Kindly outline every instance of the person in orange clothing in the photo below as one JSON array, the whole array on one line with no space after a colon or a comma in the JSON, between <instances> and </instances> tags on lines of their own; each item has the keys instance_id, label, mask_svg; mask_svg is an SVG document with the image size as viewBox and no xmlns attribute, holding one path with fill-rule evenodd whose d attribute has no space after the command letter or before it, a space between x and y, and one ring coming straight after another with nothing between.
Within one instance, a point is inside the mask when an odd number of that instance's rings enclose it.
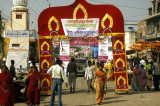
<instances>
[{"instance_id":1,"label":"person in orange clothing","mask_svg":"<svg viewBox=\"0 0 160 106\"><path fill-rule=\"evenodd\" d=\"M31 72L28 76L29 80L30 78L29 84L27 90L27 96L28 100L27 103L30 105L39 105L40 103L40 73L38 71L36 66L32 66L31 68Z\"/></svg>"},{"instance_id":2,"label":"person in orange clothing","mask_svg":"<svg viewBox=\"0 0 160 106\"><path fill-rule=\"evenodd\" d=\"M94 86L94 82L96 78L96 85L97 97L97 101L96 101L98 105L100 105L103 99L104 93L105 95L104 87L107 83L107 76L106 72L103 71L103 65L101 64L99 64L99 68L100 69L96 70L95 75L93 80L93 84Z\"/></svg>"},{"instance_id":3,"label":"person in orange clothing","mask_svg":"<svg viewBox=\"0 0 160 106\"><path fill-rule=\"evenodd\" d=\"M14 88L13 84L12 75L8 69L7 66L3 65L1 68L2 73L0 73L0 105L3 106L14 106L14 102L15 98Z\"/></svg>"}]
</instances>

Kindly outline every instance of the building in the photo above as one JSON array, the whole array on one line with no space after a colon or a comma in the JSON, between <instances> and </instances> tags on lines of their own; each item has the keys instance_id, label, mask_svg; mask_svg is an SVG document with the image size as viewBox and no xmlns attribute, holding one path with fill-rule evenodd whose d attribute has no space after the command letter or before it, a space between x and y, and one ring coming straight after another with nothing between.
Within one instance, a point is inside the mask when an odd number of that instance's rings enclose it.
<instances>
[{"instance_id":1,"label":"building","mask_svg":"<svg viewBox=\"0 0 160 106\"><path fill-rule=\"evenodd\" d=\"M148 10L148 17L147 17L140 22L138 24L137 29L138 41L145 41L149 42L160 41L160 0L153 0L151 1L152 3L152 8L151 6ZM146 53L147 54L147 58L150 62L151 60L151 49L148 49Z\"/></svg>"},{"instance_id":2,"label":"building","mask_svg":"<svg viewBox=\"0 0 160 106\"><path fill-rule=\"evenodd\" d=\"M128 22L126 21L124 25L125 29L125 39L126 53L128 56L129 59L131 55L132 56L136 56L135 53L136 52L132 50L131 51L129 47L136 43L137 43L137 22Z\"/></svg>"},{"instance_id":3,"label":"building","mask_svg":"<svg viewBox=\"0 0 160 106\"><path fill-rule=\"evenodd\" d=\"M3 53L8 55L3 57L6 58L6 63L7 66L10 67L10 61L13 60L15 61L15 68L19 68L21 64L23 69L27 70L28 65L28 61L30 60L35 61L38 59L36 58L38 53L35 52L37 52L35 48L37 48L37 39L36 39L37 34L35 30L33 28L30 32L29 25L29 12L28 14L29 8L28 10L27 5L28 1L26 0L13 0L13 5L11 13L11 20L9 21L4 22L7 23L5 27L5 30L3 35L4 39L10 39L6 42L3 42L9 45L8 46L6 52L8 53ZM30 57L32 56L33 58Z\"/></svg>"},{"instance_id":4,"label":"building","mask_svg":"<svg viewBox=\"0 0 160 106\"><path fill-rule=\"evenodd\" d=\"M151 42L157 40L159 40L160 42L160 0L152 0L152 6L153 7L149 8L148 15L149 16L142 21L146 21L146 28L147 32L145 37L144 38L145 40Z\"/></svg>"}]
</instances>

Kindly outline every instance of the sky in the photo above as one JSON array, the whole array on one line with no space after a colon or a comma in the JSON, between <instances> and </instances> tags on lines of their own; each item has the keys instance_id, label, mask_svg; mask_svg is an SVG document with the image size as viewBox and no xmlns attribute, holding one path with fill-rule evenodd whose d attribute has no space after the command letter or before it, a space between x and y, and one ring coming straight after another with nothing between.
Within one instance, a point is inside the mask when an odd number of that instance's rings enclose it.
<instances>
[{"instance_id":1,"label":"sky","mask_svg":"<svg viewBox=\"0 0 160 106\"><path fill-rule=\"evenodd\" d=\"M119 8L123 15L125 21L133 22L138 22L147 17L148 15L148 8L152 6L151 0L88 0L86 1L92 4L110 4L114 5ZM30 26L35 27L35 28L38 32L38 27L37 20L40 13L45 9L49 7L49 3L50 5L50 7L64 6L72 4L75 0L28 0L28 6L30 18ZM0 9L2 12L2 17L5 19L11 20L10 19L11 8L13 7L13 0L0 0ZM33 25L32 23L33 21Z\"/></svg>"}]
</instances>

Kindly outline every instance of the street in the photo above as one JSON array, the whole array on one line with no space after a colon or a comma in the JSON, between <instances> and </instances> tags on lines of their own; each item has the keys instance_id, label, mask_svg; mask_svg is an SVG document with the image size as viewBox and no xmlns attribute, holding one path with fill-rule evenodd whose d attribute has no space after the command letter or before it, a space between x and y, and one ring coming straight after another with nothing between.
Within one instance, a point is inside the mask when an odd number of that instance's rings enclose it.
<instances>
[{"instance_id":1,"label":"street","mask_svg":"<svg viewBox=\"0 0 160 106\"><path fill-rule=\"evenodd\" d=\"M140 95L138 92L139 91L134 91L130 90L128 95L124 92L118 92L118 96L114 91L114 81L109 81L108 84L108 89L106 95L105 94L104 99L102 102L102 106L107 106L105 105L114 106L129 106L127 105L136 106L160 106L159 97L160 99L160 92L150 91L140 91ZM65 88L65 84L63 84L62 99L63 106L96 106L96 100L95 95L97 95L93 92L87 93L87 84L83 77L78 77L76 83L77 81L76 93L69 94L69 88ZM41 96L41 102L40 106L49 106L50 100L50 96ZM24 106L27 104L25 103L16 103L15 106ZM58 102L58 97L56 94L55 105L56 106L57 106Z\"/></svg>"}]
</instances>

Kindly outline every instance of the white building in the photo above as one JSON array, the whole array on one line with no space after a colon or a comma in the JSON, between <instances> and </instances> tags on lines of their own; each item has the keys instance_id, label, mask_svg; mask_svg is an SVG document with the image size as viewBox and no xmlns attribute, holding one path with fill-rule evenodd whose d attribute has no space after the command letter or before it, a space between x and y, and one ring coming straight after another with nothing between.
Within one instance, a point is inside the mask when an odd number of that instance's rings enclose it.
<instances>
[{"instance_id":1,"label":"white building","mask_svg":"<svg viewBox=\"0 0 160 106\"><path fill-rule=\"evenodd\" d=\"M127 55L131 54L130 55L132 54L132 56L136 56L135 55L134 53L133 55L134 51L130 50L129 47L136 43L137 43L137 22L125 22L124 26L125 28L125 43L126 51Z\"/></svg>"},{"instance_id":2,"label":"white building","mask_svg":"<svg viewBox=\"0 0 160 106\"><path fill-rule=\"evenodd\" d=\"M11 14L11 20L5 30L4 37L5 38L9 38L10 40L9 44L8 53L6 61L6 64L9 68L10 66L10 61L13 60L15 61L15 67L18 68L19 68L21 64L23 69L24 68L27 69L27 65L29 49L29 17L27 5L27 0L13 0L13 6Z\"/></svg>"}]
</instances>

